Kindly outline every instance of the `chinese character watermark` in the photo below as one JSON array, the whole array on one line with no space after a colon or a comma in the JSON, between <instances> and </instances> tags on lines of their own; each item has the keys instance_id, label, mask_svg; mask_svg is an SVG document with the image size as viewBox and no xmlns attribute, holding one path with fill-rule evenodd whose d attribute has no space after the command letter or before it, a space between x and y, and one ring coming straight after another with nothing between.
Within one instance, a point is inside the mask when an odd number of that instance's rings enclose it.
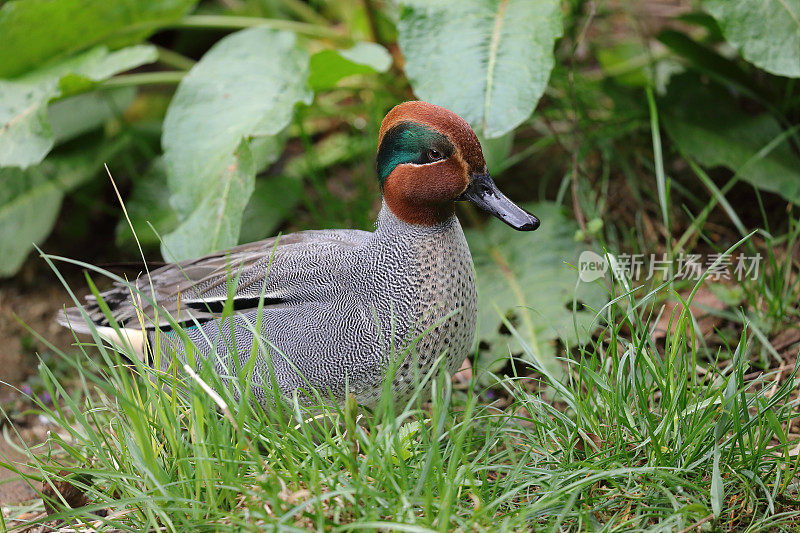
<instances>
[{"instance_id":1,"label":"chinese character watermark","mask_svg":"<svg viewBox=\"0 0 800 533\"><path fill-rule=\"evenodd\" d=\"M660 254L620 254L613 258L612 264L613 274L619 278L625 278L633 281L648 280L657 276L663 279L670 277L676 280L699 280L704 276L713 281L756 279L763 256L759 253L751 256L740 254L736 256L714 253L704 257L699 254L689 254L681 253L670 258L666 253ZM581 253L578 262L578 268L580 279L585 282L590 282L604 277L609 268L609 262L606 257L588 250Z\"/></svg>"}]
</instances>

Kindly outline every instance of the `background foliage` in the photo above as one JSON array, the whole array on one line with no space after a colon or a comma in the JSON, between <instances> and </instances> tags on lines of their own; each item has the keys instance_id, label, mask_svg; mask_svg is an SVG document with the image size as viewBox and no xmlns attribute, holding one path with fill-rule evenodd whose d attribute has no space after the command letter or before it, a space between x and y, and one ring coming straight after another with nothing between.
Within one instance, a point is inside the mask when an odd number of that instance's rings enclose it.
<instances>
[{"instance_id":1,"label":"background foliage","mask_svg":"<svg viewBox=\"0 0 800 533\"><path fill-rule=\"evenodd\" d=\"M357 431L348 410L346 431L287 424L280 412L254 414L242 403L232 423L195 382L180 382L192 395L166 398L165 388L130 378L105 349L100 364L83 352L59 370L81 383L79 391L66 390L46 365L33 383L29 400L62 430L48 442L65 453L45 457L31 476L46 484L71 478L102 508L123 510L129 529L257 526L385 528L389 519L414 527L471 531L527 528L709 530L796 528L798 509L797 389L794 375L800 332L800 223L796 205L800 197L800 0L562 0L145 0L139 1L15 0L0 2L0 271L5 288L24 287L16 313L28 308L54 278L32 247L94 263L136 262L132 276L141 270L137 239L150 263L188 258L282 232L325 227L371 228L379 205L374 163L378 125L391 106L416 97L449 107L466 118L480 137L490 170L503 190L542 218L542 228L524 236L464 204L457 208L475 259L480 295L479 339L471 359L476 378L461 387L439 382L432 407L375 414L367 431ZM740 252L764 258L757 277L696 285L659 272L646 281L610 276L594 284L579 283L574 264L584 249L622 254L721 254L737 246ZM267 469L253 434L274 454ZM32 335L20 342L35 362ZM89 521L92 510L62 508ZM63 296L41 315L49 323ZM49 345L36 354L56 362Z\"/></svg>"}]
</instances>

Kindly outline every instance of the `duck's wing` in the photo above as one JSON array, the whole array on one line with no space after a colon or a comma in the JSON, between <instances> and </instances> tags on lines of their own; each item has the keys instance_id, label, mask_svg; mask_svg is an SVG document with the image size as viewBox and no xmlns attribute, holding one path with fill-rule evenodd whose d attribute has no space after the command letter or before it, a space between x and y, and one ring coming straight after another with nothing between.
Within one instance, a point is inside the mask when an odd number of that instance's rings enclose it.
<instances>
[{"instance_id":1,"label":"duck's wing","mask_svg":"<svg viewBox=\"0 0 800 533\"><path fill-rule=\"evenodd\" d=\"M129 283L116 282L112 288L100 294L112 317L127 329L149 329L169 326L170 322L206 321L218 316L229 299L235 310L240 311L257 308L262 297L265 305L283 305L290 304L308 293L308 288L329 281L331 269L334 265L339 264L347 251L363 243L371 233L358 230L319 230L300 232L247 244L200 258L167 265L137 278ZM58 322L79 332L90 332L80 307L73 307L60 312L57 318ZM109 320L96 298L90 294L82 308L95 326L109 326Z\"/></svg>"}]
</instances>

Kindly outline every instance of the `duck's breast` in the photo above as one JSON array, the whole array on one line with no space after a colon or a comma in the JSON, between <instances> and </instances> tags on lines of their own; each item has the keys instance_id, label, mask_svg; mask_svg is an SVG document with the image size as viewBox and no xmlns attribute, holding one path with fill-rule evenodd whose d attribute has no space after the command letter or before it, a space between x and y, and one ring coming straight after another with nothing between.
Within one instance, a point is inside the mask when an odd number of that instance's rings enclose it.
<instances>
[{"instance_id":1,"label":"duck's breast","mask_svg":"<svg viewBox=\"0 0 800 533\"><path fill-rule=\"evenodd\" d=\"M472 258L464 234L458 221L454 216L451 223L443 231L426 236L416 241L413 256L413 326L405 333L404 346L409 352L399 365L393 383L395 391L401 394L412 391L417 376L424 376L440 356L444 355L444 368L452 374L456 371L472 347L477 323L477 295Z\"/></svg>"}]
</instances>

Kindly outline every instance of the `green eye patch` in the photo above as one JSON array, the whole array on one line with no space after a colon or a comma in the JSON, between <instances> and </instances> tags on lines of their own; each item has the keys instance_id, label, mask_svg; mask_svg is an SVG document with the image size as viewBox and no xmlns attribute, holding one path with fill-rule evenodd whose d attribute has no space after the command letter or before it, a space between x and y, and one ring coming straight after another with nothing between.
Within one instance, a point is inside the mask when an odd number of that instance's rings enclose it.
<instances>
[{"instance_id":1,"label":"green eye patch","mask_svg":"<svg viewBox=\"0 0 800 533\"><path fill-rule=\"evenodd\" d=\"M431 150L435 150L445 158L450 157L454 151L453 145L445 135L427 126L414 122L401 122L387 131L383 138L377 154L377 175L382 188L386 179L398 165L408 163L423 164L431 162L428 158L428 154Z\"/></svg>"}]
</instances>

